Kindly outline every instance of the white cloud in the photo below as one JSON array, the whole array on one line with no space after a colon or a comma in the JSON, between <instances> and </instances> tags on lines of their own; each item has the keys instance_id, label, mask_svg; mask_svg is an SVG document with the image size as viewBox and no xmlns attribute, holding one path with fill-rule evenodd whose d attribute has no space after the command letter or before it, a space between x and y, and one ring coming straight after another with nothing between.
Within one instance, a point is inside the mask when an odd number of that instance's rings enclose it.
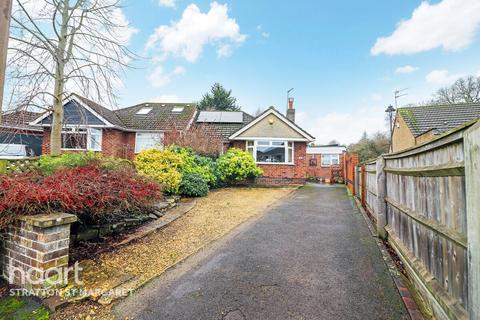
<instances>
[{"instance_id":1,"label":"white cloud","mask_svg":"<svg viewBox=\"0 0 480 320\"><path fill-rule=\"evenodd\" d=\"M404 65L406 66L398 67L395 71L395 73L403 74L407 74L412 73L419 69L420 68L409 65Z\"/></svg>"},{"instance_id":2,"label":"white cloud","mask_svg":"<svg viewBox=\"0 0 480 320\"><path fill-rule=\"evenodd\" d=\"M233 54L233 49L230 44L226 44L221 46L217 49L217 57L221 58L231 56L232 52Z\"/></svg>"},{"instance_id":3,"label":"white cloud","mask_svg":"<svg viewBox=\"0 0 480 320\"><path fill-rule=\"evenodd\" d=\"M433 5L424 0L414 11L410 19L401 21L394 32L390 36L378 38L370 53L374 55L385 54L391 55L400 54L412 54L429 50L440 47L447 51L457 51L468 47L474 39L476 33L480 24L480 1L476 0L444 0Z\"/></svg>"},{"instance_id":4,"label":"white cloud","mask_svg":"<svg viewBox=\"0 0 480 320\"><path fill-rule=\"evenodd\" d=\"M174 69L173 74L176 75L184 75L186 73L186 69L185 68L181 66L178 66Z\"/></svg>"},{"instance_id":5,"label":"white cloud","mask_svg":"<svg viewBox=\"0 0 480 320\"><path fill-rule=\"evenodd\" d=\"M174 94L166 94L158 97L154 98L152 102L159 102L172 103L179 102L181 101L180 97Z\"/></svg>"},{"instance_id":6,"label":"white cloud","mask_svg":"<svg viewBox=\"0 0 480 320\"><path fill-rule=\"evenodd\" d=\"M332 140L336 140L344 144L349 144L358 141L365 130L369 134L386 130L384 116L384 109L380 108L363 108L350 112L331 112L316 118L310 116L303 113L298 113L297 118L297 123L304 128L316 138L316 143L325 144Z\"/></svg>"},{"instance_id":7,"label":"white cloud","mask_svg":"<svg viewBox=\"0 0 480 320\"><path fill-rule=\"evenodd\" d=\"M175 8L176 4L176 0L159 0L159 5L165 7Z\"/></svg>"},{"instance_id":8,"label":"white cloud","mask_svg":"<svg viewBox=\"0 0 480 320\"><path fill-rule=\"evenodd\" d=\"M162 65L157 65L152 72L147 78L149 81L152 87L157 88L163 87L164 86L171 82L171 81L173 77L182 75L186 73L186 69L184 67L178 66L172 71L170 72L165 72L165 71Z\"/></svg>"},{"instance_id":9,"label":"white cloud","mask_svg":"<svg viewBox=\"0 0 480 320\"><path fill-rule=\"evenodd\" d=\"M378 94L379 93L375 93L371 95L371 100L372 100L377 102L382 100L383 99L382 95Z\"/></svg>"},{"instance_id":10,"label":"white cloud","mask_svg":"<svg viewBox=\"0 0 480 320\"><path fill-rule=\"evenodd\" d=\"M270 37L270 33L263 31L263 29L262 25L259 25L258 24L257 29L260 33L260 35L264 38L268 38Z\"/></svg>"},{"instance_id":11,"label":"white cloud","mask_svg":"<svg viewBox=\"0 0 480 320\"><path fill-rule=\"evenodd\" d=\"M434 70L432 71L426 75L426 81L430 83L441 85L446 85L450 84L454 82L459 78L463 77L465 75L461 74L450 74L448 70Z\"/></svg>"},{"instance_id":12,"label":"white cloud","mask_svg":"<svg viewBox=\"0 0 480 320\"><path fill-rule=\"evenodd\" d=\"M190 62L194 62L199 58L206 44L211 44L217 48L217 54L221 56L230 49L226 49L225 46L239 45L246 40L246 36L240 33L240 28L236 21L228 16L228 6L212 2L208 12L202 13L197 5L191 4L185 9L180 20L169 25L165 25L159 26L149 38L146 44L146 50L158 50L164 59L171 55L183 58Z\"/></svg>"}]
</instances>

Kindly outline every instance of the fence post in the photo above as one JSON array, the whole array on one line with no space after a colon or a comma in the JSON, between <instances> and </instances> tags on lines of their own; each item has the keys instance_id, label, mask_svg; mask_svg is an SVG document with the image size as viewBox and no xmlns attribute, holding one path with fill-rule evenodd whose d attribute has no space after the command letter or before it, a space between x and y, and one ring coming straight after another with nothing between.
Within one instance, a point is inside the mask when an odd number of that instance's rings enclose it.
<instances>
[{"instance_id":1,"label":"fence post","mask_svg":"<svg viewBox=\"0 0 480 320\"><path fill-rule=\"evenodd\" d=\"M358 170L357 166L353 166L353 195L356 196L358 195Z\"/></svg>"},{"instance_id":2,"label":"fence post","mask_svg":"<svg viewBox=\"0 0 480 320\"><path fill-rule=\"evenodd\" d=\"M362 164L361 167L361 175L360 179L362 187L361 188L361 201L362 207L366 208L366 179L365 164Z\"/></svg>"},{"instance_id":3,"label":"fence post","mask_svg":"<svg viewBox=\"0 0 480 320\"><path fill-rule=\"evenodd\" d=\"M385 158L381 155L376 161L376 173L377 195L377 233L380 238L386 239L386 233L385 229L386 223L386 211L387 211L385 199L386 195L386 177L384 169L385 169Z\"/></svg>"},{"instance_id":4,"label":"fence post","mask_svg":"<svg viewBox=\"0 0 480 320\"><path fill-rule=\"evenodd\" d=\"M468 251L468 283L469 309L470 319L480 319L480 195L480 120L474 126L467 130L464 136L465 172L466 189L467 227Z\"/></svg>"}]
</instances>

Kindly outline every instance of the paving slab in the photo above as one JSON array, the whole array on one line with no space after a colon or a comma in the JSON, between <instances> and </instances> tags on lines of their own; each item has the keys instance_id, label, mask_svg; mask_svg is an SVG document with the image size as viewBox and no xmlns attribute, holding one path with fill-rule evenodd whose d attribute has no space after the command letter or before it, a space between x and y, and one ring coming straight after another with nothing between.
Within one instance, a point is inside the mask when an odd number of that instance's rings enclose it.
<instances>
[{"instance_id":1,"label":"paving slab","mask_svg":"<svg viewBox=\"0 0 480 320\"><path fill-rule=\"evenodd\" d=\"M151 319L368 319L409 319L400 295L383 260L380 252L365 223L344 187L334 187L315 185L307 185L261 216L238 228L227 236L178 265L115 306L114 311L118 318Z\"/></svg>"}]
</instances>

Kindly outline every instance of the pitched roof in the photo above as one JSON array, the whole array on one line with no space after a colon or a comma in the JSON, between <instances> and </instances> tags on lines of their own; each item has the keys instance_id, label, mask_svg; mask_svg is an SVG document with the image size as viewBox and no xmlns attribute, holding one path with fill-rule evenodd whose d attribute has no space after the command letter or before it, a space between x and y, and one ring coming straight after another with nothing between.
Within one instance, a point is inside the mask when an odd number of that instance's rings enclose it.
<instances>
[{"instance_id":1,"label":"pitched roof","mask_svg":"<svg viewBox=\"0 0 480 320\"><path fill-rule=\"evenodd\" d=\"M75 101L79 105L87 109L97 118L108 126L116 127L123 130L156 131L177 129L182 130L186 129L193 119L196 112L196 108L195 104L179 103L143 103L130 107L114 110L105 107L91 100L74 93L69 101ZM41 121L52 113L50 112L31 120L32 124L39 125ZM147 108L151 110L144 114L138 113L143 108Z\"/></svg>"},{"instance_id":2,"label":"pitched roof","mask_svg":"<svg viewBox=\"0 0 480 320\"><path fill-rule=\"evenodd\" d=\"M35 112L24 110L15 110L13 111L7 111L3 113L1 126L4 127L33 130L39 130L33 127L28 124L39 117L44 113Z\"/></svg>"},{"instance_id":3,"label":"pitched roof","mask_svg":"<svg viewBox=\"0 0 480 320\"><path fill-rule=\"evenodd\" d=\"M85 104L89 107L95 112L101 116L106 120L115 126L123 127L123 124L122 122L116 114L116 112L105 107L89 99L84 97L77 94L73 94L74 97L79 99L80 101L81 102Z\"/></svg>"},{"instance_id":4,"label":"pitched roof","mask_svg":"<svg viewBox=\"0 0 480 320\"><path fill-rule=\"evenodd\" d=\"M302 128L295 123L291 121L285 116L272 106L269 107L269 108L259 115L252 120L249 124L244 126L228 138L233 139L241 133L258 122L269 114L274 114L278 117L288 125L303 136L309 141L313 141L316 139Z\"/></svg>"},{"instance_id":5,"label":"pitched roof","mask_svg":"<svg viewBox=\"0 0 480 320\"><path fill-rule=\"evenodd\" d=\"M432 105L413 107L408 107L398 108L398 111L407 124L408 127L414 136L418 136L432 130L439 134L440 134L459 126L469 121L480 118L480 103L465 103L461 104L437 105Z\"/></svg>"},{"instance_id":6,"label":"pitched roof","mask_svg":"<svg viewBox=\"0 0 480 320\"><path fill-rule=\"evenodd\" d=\"M115 113L122 123L124 127L128 129L147 130L171 130L175 129L182 130L188 127L194 116L196 111L196 104L180 103L143 103L130 107L116 110ZM151 108L152 110L146 114L136 114L143 108ZM182 111L174 111L175 108Z\"/></svg>"},{"instance_id":7,"label":"pitched roof","mask_svg":"<svg viewBox=\"0 0 480 320\"><path fill-rule=\"evenodd\" d=\"M241 122L239 121L232 122L231 118L228 111L223 111L221 118L211 117L214 113L209 112L206 118L205 116L205 111L202 111L197 114L195 121L195 126L204 130L208 136L221 139L222 141L226 142L231 135L252 121L255 118L249 114L242 111L236 112L231 112L236 114L241 113Z\"/></svg>"}]
</instances>

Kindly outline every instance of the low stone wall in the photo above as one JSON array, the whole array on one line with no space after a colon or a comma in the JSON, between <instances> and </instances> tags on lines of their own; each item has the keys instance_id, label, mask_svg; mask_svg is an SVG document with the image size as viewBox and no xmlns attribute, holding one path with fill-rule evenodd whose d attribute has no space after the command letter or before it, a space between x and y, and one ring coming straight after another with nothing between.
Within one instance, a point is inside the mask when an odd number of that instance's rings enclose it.
<instances>
[{"instance_id":1,"label":"low stone wall","mask_svg":"<svg viewBox=\"0 0 480 320\"><path fill-rule=\"evenodd\" d=\"M149 214L130 216L118 221L111 223L92 225L88 225L77 223L72 226L71 239L72 243L80 241L87 241L105 237L122 233L129 229L139 226L150 220L154 220L163 216L167 210L175 206L180 197L176 196L172 196L163 201L156 204L153 211Z\"/></svg>"},{"instance_id":2,"label":"low stone wall","mask_svg":"<svg viewBox=\"0 0 480 320\"><path fill-rule=\"evenodd\" d=\"M76 221L77 217L74 215L62 213L52 214L19 217L14 224L10 225L2 243L0 263L2 272L1 274L3 278L7 279L9 283L27 289L47 289L57 286L58 273L49 271L56 270L68 267L68 257L70 237L70 224Z\"/></svg>"}]
</instances>

